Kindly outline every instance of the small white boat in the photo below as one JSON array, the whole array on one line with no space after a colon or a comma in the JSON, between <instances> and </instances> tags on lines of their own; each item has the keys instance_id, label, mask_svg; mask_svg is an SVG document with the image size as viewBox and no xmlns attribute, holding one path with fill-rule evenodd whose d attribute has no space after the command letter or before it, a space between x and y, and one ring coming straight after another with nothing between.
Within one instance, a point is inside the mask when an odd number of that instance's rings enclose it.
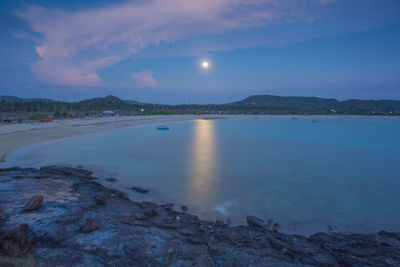
<instances>
[{"instance_id":1,"label":"small white boat","mask_svg":"<svg viewBox=\"0 0 400 267\"><path fill-rule=\"evenodd\" d=\"M169 130L170 128L166 126L158 126L157 129L160 130Z\"/></svg>"}]
</instances>

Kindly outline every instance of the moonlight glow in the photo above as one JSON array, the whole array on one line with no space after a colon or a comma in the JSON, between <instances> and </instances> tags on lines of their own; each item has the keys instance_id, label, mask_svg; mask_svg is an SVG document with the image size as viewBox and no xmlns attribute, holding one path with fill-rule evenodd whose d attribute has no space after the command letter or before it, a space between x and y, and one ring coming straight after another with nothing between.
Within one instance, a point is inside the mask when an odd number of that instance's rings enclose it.
<instances>
[{"instance_id":1,"label":"moonlight glow","mask_svg":"<svg viewBox=\"0 0 400 267\"><path fill-rule=\"evenodd\" d=\"M209 63L207 61L203 61L202 64L202 68L207 69L209 67Z\"/></svg>"}]
</instances>

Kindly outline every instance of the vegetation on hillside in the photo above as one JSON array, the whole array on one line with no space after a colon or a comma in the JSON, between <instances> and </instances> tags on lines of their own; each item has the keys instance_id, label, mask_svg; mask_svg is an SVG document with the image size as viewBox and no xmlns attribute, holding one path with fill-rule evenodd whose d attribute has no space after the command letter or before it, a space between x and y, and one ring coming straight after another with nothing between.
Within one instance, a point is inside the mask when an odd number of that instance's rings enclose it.
<instances>
[{"instance_id":1,"label":"vegetation on hillside","mask_svg":"<svg viewBox=\"0 0 400 267\"><path fill-rule=\"evenodd\" d=\"M390 100L357 100L355 99L343 101L339 101L335 99L331 99L312 97L287 97L267 95L254 95L237 102L231 103L230 106L235 107L245 107L254 110L268 110L272 109L276 110L278 109L302 113L333 114L372 114L400 114L400 101Z\"/></svg>"},{"instance_id":2,"label":"vegetation on hillside","mask_svg":"<svg viewBox=\"0 0 400 267\"><path fill-rule=\"evenodd\" d=\"M341 114L364 115L400 115L400 101L390 100L353 100L339 101L335 99L330 99L311 97L286 97L266 95L255 95L234 103L214 105L175 105L143 104L133 101L125 101L113 96L109 96L102 98L97 98L76 102L46 101L37 100L16 102L10 102L3 99L0 103L0 112L5 113L24 113L54 112L55 117L67 117L72 112L79 112L85 115L90 115L97 114L105 110L112 110L121 114L185 114L190 113L213 114L217 113L232 114Z\"/></svg>"}]
</instances>

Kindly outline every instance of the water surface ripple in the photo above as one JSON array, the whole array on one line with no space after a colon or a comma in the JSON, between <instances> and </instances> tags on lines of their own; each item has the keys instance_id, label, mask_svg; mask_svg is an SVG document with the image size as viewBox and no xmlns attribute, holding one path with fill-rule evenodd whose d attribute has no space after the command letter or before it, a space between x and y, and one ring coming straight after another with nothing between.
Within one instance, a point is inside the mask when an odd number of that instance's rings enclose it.
<instances>
[{"instance_id":1,"label":"water surface ripple","mask_svg":"<svg viewBox=\"0 0 400 267\"><path fill-rule=\"evenodd\" d=\"M244 224L246 215L253 215L266 219L270 218L280 223L284 232L307 234L325 230L328 224L341 231L372 232L383 230L400 232L400 118L374 117L344 117L328 116L312 117L300 116L295 119L285 116L272 116L268 118L212 120L197 120L186 122L169 123L170 131L160 131L153 125L130 127L107 132L46 142L21 148L8 155L3 166L81 165L96 170L105 184L126 191L133 200L147 200L161 202L174 202L178 205L187 205L190 212L198 215L203 219L230 219L233 224ZM150 194L142 194L129 190L130 186L139 186L150 189ZM108 183L102 179L112 175L119 180L115 183Z\"/></svg>"}]
</instances>

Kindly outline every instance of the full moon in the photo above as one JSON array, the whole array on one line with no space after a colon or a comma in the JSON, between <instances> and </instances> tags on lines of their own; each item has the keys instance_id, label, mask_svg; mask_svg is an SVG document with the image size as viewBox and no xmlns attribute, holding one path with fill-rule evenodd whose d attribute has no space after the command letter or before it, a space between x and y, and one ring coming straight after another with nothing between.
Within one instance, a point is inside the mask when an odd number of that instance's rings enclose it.
<instances>
[{"instance_id":1,"label":"full moon","mask_svg":"<svg viewBox=\"0 0 400 267\"><path fill-rule=\"evenodd\" d=\"M205 69L207 69L209 67L209 63L207 61L203 61L202 63L202 67Z\"/></svg>"}]
</instances>

